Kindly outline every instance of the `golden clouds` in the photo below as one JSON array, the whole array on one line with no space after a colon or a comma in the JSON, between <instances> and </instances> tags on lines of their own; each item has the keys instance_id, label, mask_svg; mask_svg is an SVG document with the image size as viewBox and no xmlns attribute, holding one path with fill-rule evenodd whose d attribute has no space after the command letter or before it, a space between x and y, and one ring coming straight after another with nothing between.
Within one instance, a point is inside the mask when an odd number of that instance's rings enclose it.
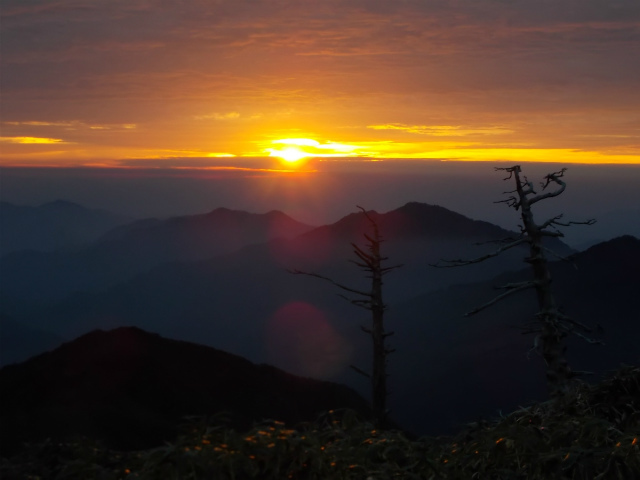
<instances>
[{"instance_id":1,"label":"golden clouds","mask_svg":"<svg viewBox=\"0 0 640 480\"><path fill-rule=\"evenodd\" d=\"M19 127L59 127L69 131L85 129L94 130L132 130L137 128L137 125L133 123L117 124L93 124L75 120L73 121L10 121L2 122L4 126Z\"/></svg>"},{"instance_id":2,"label":"golden clouds","mask_svg":"<svg viewBox=\"0 0 640 480\"><path fill-rule=\"evenodd\" d=\"M502 135L514 133L514 130L501 126L493 126L477 128L472 128L455 125L408 125L397 123L380 125L370 125L366 128L377 130L397 130L420 135L441 136L454 136L493 135Z\"/></svg>"},{"instance_id":3,"label":"golden clouds","mask_svg":"<svg viewBox=\"0 0 640 480\"><path fill-rule=\"evenodd\" d=\"M194 118L197 120L212 120L210 119L217 120L235 120L240 118L240 113L234 111L224 113L214 113L203 115L196 115Z\"/></svg>"},{"instance_id":4,"label":"golden clouds","mask_svg":"<svg viewBox=\"0 0 640 480\"><path fill-rule=\"evenodd\" d=\"M316 140L305 138L289 138L287 139L272 140L271 144L275 144L279 148L266 148L263 150L271 156L282 158L290 162L294 162L303 158L312 157L318 157L322 158L335 157L367 156L366 146L351 145L328 141L323 143Z\"/></svg>"},{"instance_id":5,"label":"golden clouds","mask_svg":"<svg viewBox=\"0 0 640 480\"><path fill-rule=\"evenodd\" d=\"M540 9L534 2L417 2L371 2L340 0L317 2L250 0L175 3L156 0L126 3L96 2L89 8L69 9L64 2L30 1L28 6L17 4L3 9L3 117L4 157L31 159L53 144L69 158L134 158L304 156L328 159L349 158L525 158L536 149L543 158L555 151L563 157L627 161L640 155L637 137L640 91L637 87L640 8L638 2L601 2L579 10L570 2L559 2ZM273 139L317 139L300 145Z\"/></svg>"},{"instance_id":6,"label":"golden clouds","mask_svg":"<svg viewBox=\"0 0 640 480\"><path fill-rule=\"evenodd\" d=\"M0 137L0 142L4 143L21 144L57 144L68 143L61 139L51 138L38 137L22 136L17 137Z\"/></svg>"}]
</instances>

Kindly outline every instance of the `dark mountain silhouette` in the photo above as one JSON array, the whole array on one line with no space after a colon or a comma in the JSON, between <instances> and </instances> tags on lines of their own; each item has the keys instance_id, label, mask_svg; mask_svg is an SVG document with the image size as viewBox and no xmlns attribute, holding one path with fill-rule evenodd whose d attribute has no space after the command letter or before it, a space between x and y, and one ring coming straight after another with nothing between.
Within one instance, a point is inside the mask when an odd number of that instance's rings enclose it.
<instances>
[{"instance_id":1,"label":"dark mountain silhouette","mask_svg":"<svg viewBox=\"0 0 640 480\"><path fill-rule=\"evenodd\" d=\"M163 338L136 328L126 327L110 331L93 331L51 352L33 358L25 362L0 369L0 387L2 391L1 444L3 452L14 450L23 442L50 438L57 440L79 435L99 440L116 449L138 449L156 446L174 438L185 415L210 415L222 412L230 413L231 427L242 429L264 419L275 419L292 424L315 419L317 415L330 409L346 407L366 414L368 407L363 398L349 388L335 383L325 382L295 376L268 365L256 365L243 358L205 346Z\"/></svg>"},{"instance_id":2,"label":"dark mountain silhouette","mask_svg":"<svg viewBox=\"0 0 640 480\"><path fill-rule=\"evenodd\" d=\"M387 315L389 327L396 331L390 342L397 351L390 359L391 407L400 425L414 425L419 432L438 433L457 424L473 421L482 416L497 416L499 411L508 412L528 402L547 399L543 360L532 348L535 335L522 335L521 329L538 310L534 291L526 291L510 297L471 317L463 317L464 313L491 300L497 293L495 286L529 279L531 274L525 269L518 272L509 272L489 281L445 288L393 306ZM583 378L588 381L600 379L603 373L616 369L622 364L640 365L640 326L636 301L640 286L640 239L624 236L595 246L576 255L571 263L558 261L551 264L554 290L557 301L567 315L593 328L593 338L603 340L605 345L593 345L576 338L568 338L568 359L574 370L595 373Z\"/></svg>"},{"instance_id":3,"label":"dark mountain silhouette","mask_svg":"<svg viewBox=\"0 0 640 480\"><path fill-rule=\"evenodd\" d=\"M114 227L129 222L130 218L102 210L86 208L72 202L62 200L58 200L35 207L31 206L21 206L6 202L0 202L0 256L13 252L25 250L50 251L77 246L93 241Z\"/></svg>"},{"instance_id":4,"label":"dark mountain silhouette","mask_svg":"<svg viewBox=\"0 0 640 480\"><path fill-rule=\"evenodd\" d=\"M3 272L0 288L5 296L34 300L48 300L60 298L75 291L85 291L105 288L162 263L176 261L189 261L209 258L236 250L247 244L265 242L270 239L293 237L312 228L296 221L280 212L272 211L265 214L256 214L220 208L207 214L177 217L165 220L149 219L139 221L119 227L107 233L90 246L70 251L42 252L17 252L0 260L0 268Z\"/></svg>"}]
</instances>

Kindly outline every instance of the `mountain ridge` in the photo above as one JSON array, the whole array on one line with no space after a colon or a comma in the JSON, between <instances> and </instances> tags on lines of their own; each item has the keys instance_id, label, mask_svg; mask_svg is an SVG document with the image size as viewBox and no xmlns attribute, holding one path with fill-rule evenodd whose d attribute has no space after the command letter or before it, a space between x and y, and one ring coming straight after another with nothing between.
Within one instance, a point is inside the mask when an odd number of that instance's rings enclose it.
<instances>
[{"instance_id":1,"label":"mountain ridge","mask_svg":"<svg viewBox=\"0 0 640 480\"><path fill-rule=\"evenodd\" d=\"M58 441L79 435L97 439L116 449L137 449L157 446L174 437L186 415L212 415L224 412L230 415L230 427L245 429L262 420L275 419L291 424L313 420L324 411L337 408L351 408L362 413L368 412L367 402L354 391L343 385L296 376L265 364L256 365L241 357L211 347L168 339L135 327L122 327L109 331L95 330L22 363L0 368L0 384L3 394L1 415L3 427L0 437L3 451L13 449L22 441L35 441L50 438Z\"/></svg>"}]
</instances>

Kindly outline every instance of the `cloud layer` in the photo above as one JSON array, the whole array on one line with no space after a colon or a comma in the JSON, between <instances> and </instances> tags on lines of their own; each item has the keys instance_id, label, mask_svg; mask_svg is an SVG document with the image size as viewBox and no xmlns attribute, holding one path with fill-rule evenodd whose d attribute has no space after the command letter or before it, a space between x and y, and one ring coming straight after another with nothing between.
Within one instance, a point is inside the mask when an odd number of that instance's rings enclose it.
<instances>
[{"instance_id":1,"label":"cloud layer","mask_svg":"<svg viewBox=\"0 0 640 480\"><path fill-rule=\"evenodd\" d=\"M312 138L318 141L357 145L377 144L381 148L365 150L381 156L444 157L441 151L464 150L458 156L473 156L476 150L517 149L564 150L607 161L640 161L640 4L635 0L573 0L504 2L497 0L323 0L231 0L175 2L155 0L95 2L87 0L4 0L2 11L2 137L57 139L55 155L49 146L3 141L3 157L11 162L83 162L91 158L157 157L168 151L191 152L190 156L266 156L264 144L281 138Z\"/></svg>"}]
</instances>

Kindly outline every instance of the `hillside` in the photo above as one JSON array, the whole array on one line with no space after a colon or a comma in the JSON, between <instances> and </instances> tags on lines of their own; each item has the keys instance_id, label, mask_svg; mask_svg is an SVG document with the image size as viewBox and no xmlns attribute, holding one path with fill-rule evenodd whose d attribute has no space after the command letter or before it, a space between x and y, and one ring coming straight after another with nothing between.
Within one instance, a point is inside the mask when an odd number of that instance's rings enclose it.
<instances>
[{"instance_id":1,"label":"hillside","mask_svg":"<svg viewBox=\"0 0 640 480\"><path fill-rule=\"evenodd\" d=\"M244 429L263 419L277 419L291 424L314 419L321 412L336 408L347 407L365 413L368 407L366 401L352 390L342 385L295 376L268 365L256 365L238 356L205 346L172 340L136 328L124 327L109 331L93 331L48 353L33 358L25 362L0 369L0 389L3 393L2 398L0 445L5 454L25 442L52 438L58 440L83 436L100 440L113 449L136 449L154 447L174 438L186 415L212 415L224 412L229 414L232 427Z\"/></svg>"},{"instance_id":2,"label":"hillside","mask_svg":"<svg viewBox=\"0 0 640 480\"><path fill-rule=\"evenodd\" d=\"M564 406L546 402L519 409L494 422L475 421L449 437L410 439L400 431L373 429L371 424L353 411L328 411L313 422L291 428L275 420L263 422L248 430L233 430L214 420L195 419L179 438L159 448L134 452L114 451L85 439L62 443L47 441L32 445L19 455L0 459L0 473L3 479L44 478L52 479L83 478L155 480L159 478L202 479L245 479L278 480L285 478L304 480L383 478L409 478L418 480L511 479L546 480L550 478L580 480L607 479L636 479L640 474L640 368L627 366L594 386L577 383L567 397Z\"/></svg>"}]
</instances>

